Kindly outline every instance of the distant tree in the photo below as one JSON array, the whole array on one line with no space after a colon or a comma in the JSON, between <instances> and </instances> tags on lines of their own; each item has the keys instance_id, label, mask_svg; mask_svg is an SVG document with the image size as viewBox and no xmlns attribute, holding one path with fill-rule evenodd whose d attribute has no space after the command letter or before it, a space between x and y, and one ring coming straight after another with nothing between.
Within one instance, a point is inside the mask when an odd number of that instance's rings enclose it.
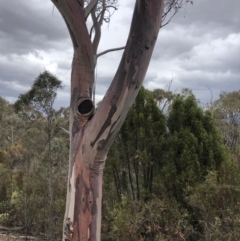
<instances>
[{"instance_id":1,"label":"distant tree","mask_svg":"<svg viewBox=\"0 0 240 241\"><path fill-rule=\"evenodd\" d=\"M165 131L166 133L165 118L154 99L152 92L149 91L141 87L140 91L133 105L130 110L124 123L109 153L108 162L106 168L106 179L109 172L114 181L118 198L120 200L122 194L134 200L147 200L153 192L154 180L158 173L159 162L161 162L162 152L161 146L163 146ZM112 183L108 179L109 184Z\"/></svg>"},{"instance_id":2,"label":"distant tree","mask_svg":"<svg viewBox=\"0 0 240 241\"><path fill-rule=\"evenodd\" d=\"M54 210L54 205L53 207L54 200L53 177L54 176L53 171L55 166L55 162L57 161L54 157L54 153L53 144L54 138L59 130L56 121L61 114L62 110L56 111L54 108L54 102L57 96L57 90L63 87L60 80L49 72L45 71L39 75L34 82L30 90L26 93L20 95L18 99L14 105L19 114L26 116L29 110L31 115L32 123L38 130L41 137L39 139L43 144L44 149L42 155L43 160L45 160L47 167L48 176L49 208L49 229L50 240L53 240Z\"/></svg>"},{"instance_id":3,"label":"distant tree","mask_svg":"<svg viewBox=\"0 0 240 241\"><path fill-rule=\"evenodd\" d=\"M166 91L162 89L154 89L153 92L154 99L157 101L158 106L162 111L166 112L168 111L167 109L171 103L172 99L173 101L174 94L169 90Z\"/></svg>"},{"instance_id":4,"label":"distant tree","mask_svg":"<svg viewBox=\"0 0 240 241\"><path fill-rule=\"evenodd\" d=\"M215 119L221 132L223 139L224 143L236 157L239 162L240 158L240 91L234 91L232 92L222 92L220 95L219 99L214 102L212 108L212 112Z\"/></svg>"},{"instance_id":5,"label":"distant tree","mask_svg":"<svg viewBox=\"0 0 240 241\"><path fill-rule=\"evenodd\" d=\"M39 107L39 104L29 99L24 104L19 98L17 111L13 111L15 106L0 97L0 108L1 112L0 117L1 124L0 129L0 230L18 231L27 235L39 235L40 232L48 234L51 230L54 239L62 235L62 220L64 212L66 187L67 173L68 146L69 136L64 129L68 127L69 114L68 109L62 108L57 111L54 109L46 112L52 113L52 118L49 117L44 109ZM48 133L47 123L52 120L51 141L52 178L53 200L52 207L53 221L53 225L50 225L50 187L49 164ZM36 95L49 96L43 91L55 89L52 87L41 88L37 87L39 91L35 91ZM56 98L56 90L50 95ZM38 98L43 104L46 99L42 100Z\"/></svg>"},{"instance_id":6,"label":"distant tree","mask_svg":"<svg viewBox=\"0 0 240 241\"><path fill-rule=\"evenodd\" d=\"M217 171L210 171L206 176L204 181L194 186L188 187L186 191L188 195L186 200L191 209L191 215L194 226L195 233L194 237L189 237L195 240L218 240L222 241L229 240L240 240L240 234L239 220L240 216L239 207L240 194L239 190L240 184L240 168L229 159L222 163L221 169Z\"/></svg>"},{"instance_id":7,"label":"distant tree","mask_svg":"<svg viewBox=\"0 0 240 241\"><path fill-rule=\"evenodd\" d=\"M43 114L48 116L52 114L53 109L53 105L57 95L57 90L62 88L62 82L56 77L49 72L45 71L39 75L34 82L30 90L24 94L21 94L18 99L14 105L16 109L17 110L21 109L23 104L28 106L28 105L32 106Z\"/></svg>"},{"instance_id":8,"label":"distant tree","mask_svg":"<svg viewBox=\"0 0 240 241\"><path fill-rule=\"evenodd\" d=\"M9 102L4 99L0 97L0 123L1 121L0 130L0 163L1 167L0 182L0 189L1 191L0 200L9 200L9 195L11 187L10 183L13 176L13 169L22 169L25 164L24 156L26 152L26 150L23 145L22 138L26 130L25 124L14 111L13 106Z\"/></svg>"},{"instance_id":9,"label":"distant tree","mask_svg":"<svg viewBox=\"0 0 240 241\"><path fill-rule=\"evenodd\" d=\"M168 139L166 143L166 147L167 149L165 159L166 163L162 171L163 179L168 191L173 194L178 201L184 201L184 190L189 186L195 185L197 183L203 181L205 177L210 170L218 170L225 159L226 151L222 144L220 133L219 133L214 121L209 111L204 111L199 107L195 98L192 94L191 94L186 97L179 95L174 98L169 115L167 123L168 129Z\"/></svg>"}]
</instances>

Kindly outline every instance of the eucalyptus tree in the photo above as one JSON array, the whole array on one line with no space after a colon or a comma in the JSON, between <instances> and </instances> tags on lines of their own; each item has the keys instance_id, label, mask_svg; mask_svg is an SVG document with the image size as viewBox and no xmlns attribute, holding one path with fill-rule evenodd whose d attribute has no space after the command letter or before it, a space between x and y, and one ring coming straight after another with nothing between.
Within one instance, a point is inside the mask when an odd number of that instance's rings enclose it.
<instances>
[{"instance_id":1,"label":"eucalyptus tree","mask_svg":"<svg viewBox=\"0 0 240 241\"><path fill-rule=\"evenodd\" d=\"M0 191L1 193L0 198L0 202L3 200L10 200L12 186L11 181L14 175L17 175L18 172L23 170L25 165L25 161L24 157L26 153L26 149L23 144L22 140L22 136L23 136L26 130L26 125L19 116L15 113L12 105L7 101L0 96L0 120L1 124L0 127L0 162L1 168L0 166L1 171L0 178Z\"/></svg>"},{"instance_id":2,"label":"eucalyptus tree","mask_svg":"<svg viewBox=\"0 0 240 241\"><path fill-rule=\"evenodd\" d=\"M136 0L129 36L118 68L110 86L96 111L93 100L94 84L94 69L96 65L96 58L114 49L107 50L101 53L97 52L98 47L101 36L101 27L103 23L109 19L109 10L116 7L116 1L112 0L52 0L52 1L64 18L72 40L74 55L73 53L71 81L70 126L70 151L68 187L66 209L64 221L64 239L100 241L101 219L102 185L102 175L108 151L114 140L139 90L145 76L162 21L162 16L164 9L164 0L147 0L149 1ZM183 2L183 0L165 1L166 5L164 19L172 9L175 13ZM93 24L92 28L88 31L86 20L91 16Z\"/></svg>"},{"instance_id":3,"label":"eucalyptus tree","mask_svg":"<svg viewBox=\"0 0 240 241\"><path fill-rule=\"evenodd\" d=\"M54 208L53 205L54 201L53 178L54 163L55 163L53 148L52 144L55 136L59 129L56 124L56 120L59 119L60 114L61 116L62 108L58 111L55 110L53 105L57 96L57 90L63 88L60 80L49 72L44 70L35 80L30 90L25 93L20 95L18 99L14 105L18 113L25 118L29 118L33 126L37 129L40 136L39 140L42 144L42 153L41 153L43 161L47 164L48 181L49 207L49 230L50 240L54 239L53 238L53 212Z\"/></svg>"},{"instance_id":4,"label":"eucalyptus tree","mask_svg":"<svg viewBox=\"0 0 240 241\"><path fill-rule=\"evenodd\" d=\"M235 91L231 92L222 92L219 97L219 99L214 102L212 107L212 111L222 135L225 146L226 145L239 161L240 153L240 143L239 139L240 135L240 91Z\"/></svg>"}]
</instances>

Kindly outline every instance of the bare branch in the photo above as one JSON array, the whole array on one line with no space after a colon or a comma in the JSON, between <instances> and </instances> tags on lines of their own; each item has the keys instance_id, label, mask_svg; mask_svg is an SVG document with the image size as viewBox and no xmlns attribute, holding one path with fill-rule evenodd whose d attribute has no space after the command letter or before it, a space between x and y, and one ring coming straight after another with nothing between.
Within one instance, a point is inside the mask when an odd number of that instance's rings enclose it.
<instances>
[{"instance_id":1,"label":"bare branch","mask_svg":"<svg viewBox=\"0 0 240 241\"><path fill-rule=\"evenodd\" d=\"M57 127L58 127L65 132L65 133L70 134L70 132L64 128L60 126L57 125Z\"/></svg>"},{"instance_id":2,"label":"bare branch","mask_svg":"<svg viewBox=\"0 0 240 241\"><path fill-rule=\"evenodd\" d=\"M99 21L99 22L102 26L103 21L106 21L104 22L109 23L110 21L110 19L113 14L114 13L111 13L109 9L112 8L116 11L117 9L118 8L112 5L105 6L107 5L104 3L102 10L98 15L97 17L99 20L99 16L101 16L100 20ZM108 12L108 16L106 18L105 15L106 11Z\"/></svg>"},{"instance_id":3,"label":"bare branch","mask_svg":"<svg viewBox=\"0 0 240 241\"><path fill-rule=\"evenodd\" d=\"M90 38L92 39L93 32L95 31L95 33L93 41L92 40L93 45L93 49L95 54L97 53L97 49L100 41L101 35L101 27L103 23L104 22L109 23L110 21L110 19L113 13L110 9L117 10L117 7L113 5L106 5L110 3L106 0L102 0L99 4L98 3L92 11L91 10L92 22L93 20L93 25L90 30Z\"/></svg>"},{"instance_id":4,"label":"bare branch","mask_svg":"<svg viewBox=\"0 0 240 241\"><path fill-rule=\"evenodd\" d=\"M125 49L125 46L122 47L109 49L102 52L98 54L97 54L96 58L97 56L97 58L103 55L113 51L117 51Z\"/></svg>"},{"instance_id":5,"label":"bare branch","mask_svg":"<svg viewBox=\"0 0 240 241\"><path fill-rule=\"evenodd\" d=\"M163 12L162 18L162 22L163 24L160 26L162 27L166 26L172 19L176 14L181 7L182 7L183 1L184 0L166 0L165 3L164 14ZM168 19L166 23L165 24L164 22L171 11L175 11L174 12L170 18Z\"/></svg>"},{"instance_id":6,"label":"bare branch","mask_svg":"<svg viewBox=\"0 0 240 241\"><path fill-rule=\"evenodd\" d=\"M102 10L100 14L99 13L100 17L99 21L100 27L102 24L104 19L104 15L106 8L106 0L103 0L102 5Z\"/></svg>"},{"instance_id":7,"label":"bare branch","mask_svg":"<svg viewBox=\"0 0 240 241\"><path fill-rule=\"evenodd\" d=\"M85 7L84 11L85 15L85 19L87 19L92 10L96 7L98 0L91 0L91 2Z\"/></svg>"},{"instance_id":8,"label":"bare branch","mask_svg":"<svg viewBox=\"0 0 240 241\"><path fill-rule=\"evenodd\" d=\"M91 16L93 21L93 27L95 31L94 40L93 38L92 44L94 55L96 54L98 46L100 41L101 35L101 27L100 23L99 23L95 13L96 6L95 5L94 11L91 12Z\"/></svg>"},{"instance_id":9,"label":"bare branch","mask_svg":"<svg viewBox=\"0 0 240 241\"><path fill-rule=\"evenodd\" d=\"M174 13L167 22L162 25L161 24L161 28L167 25L168 23L169 25L169 23L176 14L177 12L176 10Z\"/></svg>"},{"instance_id":10,"label":"bare branch","mask_svg":"<svg viewBox=\"0 0 240 241\"><path fill-rule=\"evenodd\" d=\"M212 110L213 102L213 94L211 89L207 86L206 87L210 92L211 96L210 101L210 107Z\"/></svg>"}]
</instances>

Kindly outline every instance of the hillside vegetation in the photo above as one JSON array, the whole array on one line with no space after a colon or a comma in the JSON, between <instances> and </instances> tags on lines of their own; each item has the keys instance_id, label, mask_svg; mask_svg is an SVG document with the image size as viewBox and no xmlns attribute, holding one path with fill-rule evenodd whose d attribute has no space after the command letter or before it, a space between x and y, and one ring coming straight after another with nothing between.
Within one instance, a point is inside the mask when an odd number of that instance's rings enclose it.
<instances>
[{"instance_id":1,"label":"hillside vegetation","mask_svg":"<svg viewBox=\"0 0 240 241\"><path fill-rule=\"evenodd\" d=\"M180 95L159 89L152 91L147 90L142 87L135 102L108 155L104 172L102 219L102 241L165 241L169 240L210 241L240 241L240 131L240 91L228 93L223 92L208 108L202 108L190 90L184 89ZM55 109L53 105L62 82L48 72L40 74L29 91L21 95L13 105L0 96L0 227L15 228L20 226L20 235L54 237L56 241L61 239L63 218L65 206L66 188L68 169L68 153L69 145L68 122L69 112L68 108Z\"/></svg>"}]
</instances>

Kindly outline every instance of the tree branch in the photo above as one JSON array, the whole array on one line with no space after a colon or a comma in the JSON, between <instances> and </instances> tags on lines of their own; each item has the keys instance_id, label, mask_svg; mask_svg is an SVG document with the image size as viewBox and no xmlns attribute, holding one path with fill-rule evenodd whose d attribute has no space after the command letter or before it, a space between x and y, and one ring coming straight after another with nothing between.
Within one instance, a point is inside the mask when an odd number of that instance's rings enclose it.
<instances>
[{"instance_id":1,"label":"tree branch","mask_svg":"<svg viewBox=\"0 0 240 241\"><path fill-rule=\"evenodd\" d=\"M96 5L95 7L91 13L91 15L93 22L93 27L95 31L95 33L94 38L92 44L94 53L96 56L98 46L100 41L101 35L101 26L103 22L104 17L104 13L106 9L106 4L105 0L103 0L102 3L102 9L103 9L101 13L100 13L98 17L96 15ZM98 19L99 17L99 21Z\"/></svg>"},{"instance_id":2,"label":"tree branch","mask_svg":"<svg viewBox=\"0 0 240 241\"><path fill-rule=\"evenodd\" d=\"M85 7L84 11L85 15L85 19L87 19L92 10L96 7L98 0L91 0L91 2Z\"/></svg>"},{"instance_id":3,"label":"tree branch","mask_svg":"<svg viewBox=\"0 0 240 241\"><path fill-rule=\"evenodd\" d=\"M8 227L0 225L0 230L9 231L17 231L22 230L26 227Z\"/></svg>"},{"instance_id":4,"label":"tree branch","mask_svg":"<svg viewBox=\"0 0 240 241\"><path fill-rule=\"evenodd\" d=\"M97 49L100 41L101 33L101 27L99 22L98 21L94 10L93 12L92 10L91 15L93 23L93 29L95 30L95 34L92 42L93 50L93 51L96 56Z\"/></svg>"},{"instance_id":5,"label":"tree branch","mask_svg":"<svg viewBox=\"0 0 240 241\"><path fill-rule=\"evenodd\" d=\"M167 2L168 3L164 5L167 6L167 10L165 11L164 12L162 16L162 22L164 22L168 14L174 9L174 13L173 14L166 23L162 24L161 27L161 28L167 25L172 19L176 14L178 11L182 6L182 4L183 0L171 0Z\"/></svg>"},{"instance_id":6,"label":"tree branch","mask_svg":"<svg viewBox=\"0 0 240 241\"><path fill-rule=\"evenodd\" d=\"M104 16L106 8L106 0L103 0L102 5L102 12L101 10L99 22L100 26L102 25L104 18Z\"/></svg>"},{"instance_id":7,"label":"tree branch","mask_svg":"<svg viewBox=\"0 0 240 241\"><path fill-rule=\"evenodd\" d=\"M71 85L72 98L71 102L76 102L80 98L90 98L92 94L92 90L94 73L94 57L92 44L89 35L87 27L85 21L85 15L84 10L83 1L69 0L51 0L58 9L62 15L65 21L67 26L73 43L74 55L72 64Z\"/></svg>"},{"instance_id":8,"label":"tree branch","mask_svg":"<svg viewBox=\"0 0 240 241\"><path fill-rule=\"evenodd\" d=\"M121 126L126 116L129 109L138 93L146 73L161 24L163 7L163 0L155 0L147 1L147 5L140 0L136 1L131 28L123 56L115 76L110 86L98 108L95 114L87 126L89 132L92 133L92 137L89 143L85 143L93 149L97 150L97 155L100 159L104 159L108 150ZM98 163L94 162L92 169L95 169L94 165L98 166Z\"/></svg>"},{"instance_id":9,"label":"tree branch","mask_svg":"<svg viewBox=\"0 0 240 241\"><path fill-rule=\"evenodd\" d=\"M97 54L96 58L97 56L97 58L103 55L113 51L117 51L125 49L125 46L122 47L109 49L99 53L100 54Z\"/></svg>"},{"instance_id":10,"label":"tree branch","mask_svg":"<svg viewBox=\"0 0 240 241\"><path fill-rule=\"evenodd\" d=\"M65 133L70 134L70 132L64 128L58 125L56 126L65 132Z\"/></svg>"}]
</instances>

